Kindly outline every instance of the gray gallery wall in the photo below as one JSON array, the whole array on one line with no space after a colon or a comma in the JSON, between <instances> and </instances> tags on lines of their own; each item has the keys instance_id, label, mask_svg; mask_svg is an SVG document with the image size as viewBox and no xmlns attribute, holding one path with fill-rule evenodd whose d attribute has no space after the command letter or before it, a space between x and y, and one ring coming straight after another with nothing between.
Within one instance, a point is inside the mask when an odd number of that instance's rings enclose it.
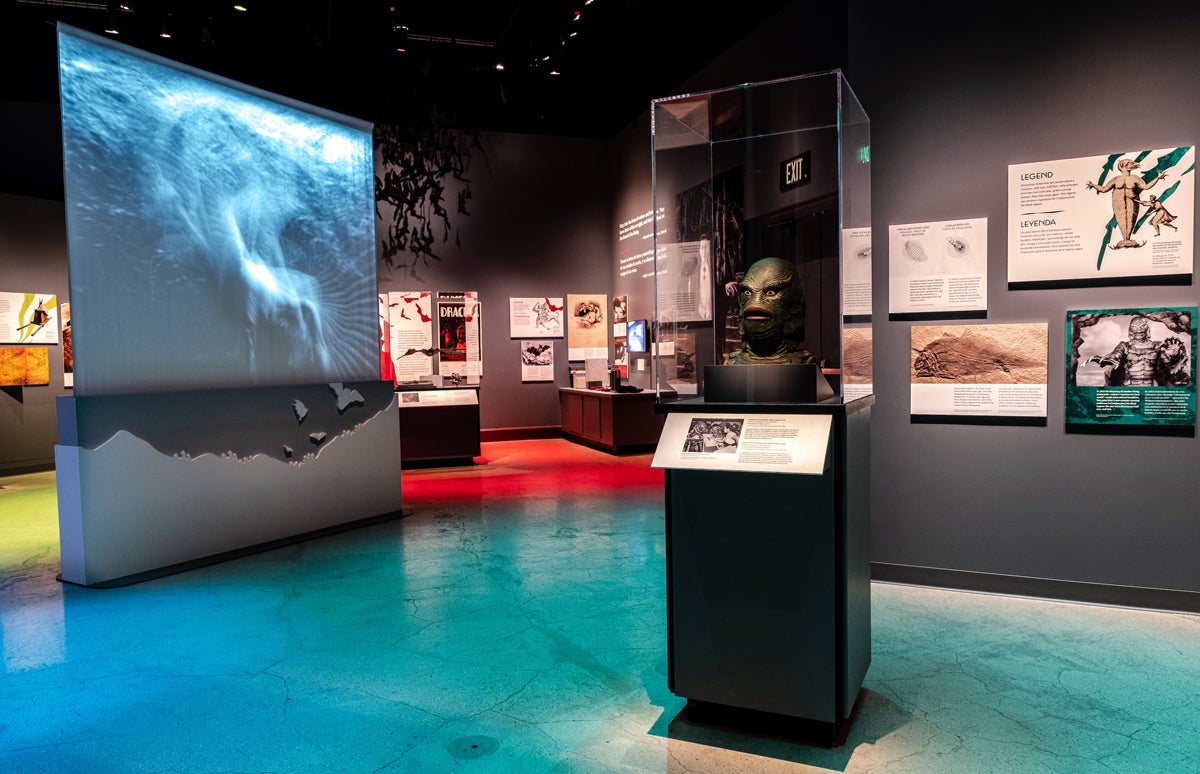
<instances>
[{"instance_id":1,"label":"gray gallery wall","mask_svg":"<svg viewBox=\"0 0 1200 774\"><path fill-rule=\"evenodd\" d=\"M1129 17L1127 4L1096 2L1085 6L1023 2L961 4L881 4L851 1L849 78L872 121L875 388L877 400L873 418L873 557L879 576L939 580L960 585L1057 593L1140 604L1196 606L1198 597L1154 590L1200 593L1199 439L1066 434L1064 430L1064 331L1066 310L1191 305L1200 301L1196 286L1007 291L1007 165L1197 143L1200 139L1200 102L1193 87L1200 79L1200 10L1181 4L1161 18ZM988 427L910 423L908 388L910 322L887 322L887 226L894 224L964 218L988 218L988 323L1049 322L1049 413L1046 427ZM1196 212L1180 216L1195 223Z\"/></svg>"},{"instance_id":2,"label":"gray gallery wall","mask_svg":"<svg viewBox=\"0 0 1200 774\"><path fill-rule=\"evenodd\" d=\"M561 425L557 388L569 384L566 338L554 339L555 382L522 383L519 355L520 340L509 338L509 297L564 297L570 293L609 293L611 289L609 236L612 217L612 191L608 143L598 140L487 132L482 139L483 150L473 155L468 176L472 195L466 216L452 214L453 239L435 247L439 260L391 270L380 267L379 291L479 292L482 311L482 344L485 369L479 396L481 429L538 428ZM456 201L456 188L446 199Z\"/></svg>"},{"instance_id":3,"label":"gray gallery wall","mask_svg":"<svg viewBox=\"0 0 1200 774\"><path fill-rule=\"evenodd\" d=\"M67 297L67 252L63 203L58 201L0 193L0 290L7 292L55 293L61 301ZM44 386L0 386L0 475L50 468L53 464L53 449L57 436L55 398L68 392L63 385L64 364L61 344L48 346L50 383Z\"/></svg>"}]
</instances>

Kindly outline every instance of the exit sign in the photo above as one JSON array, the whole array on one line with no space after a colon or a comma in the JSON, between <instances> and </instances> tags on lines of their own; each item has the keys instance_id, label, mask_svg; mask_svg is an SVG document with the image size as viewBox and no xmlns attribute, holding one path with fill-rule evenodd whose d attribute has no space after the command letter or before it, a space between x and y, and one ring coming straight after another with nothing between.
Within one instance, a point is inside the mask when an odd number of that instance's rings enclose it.
<instances>
[{"instance_id":1,"label":"exit sign","mask_svg":"<svg viewBox=\"0 0 1200 774\"><path fill-rule=\"evenodd\" d=\"M811 151L805 151L804 153L786 160L780 163L780 191L785 192L792 189L810 182Z\"/></svg>"}]
</instances>

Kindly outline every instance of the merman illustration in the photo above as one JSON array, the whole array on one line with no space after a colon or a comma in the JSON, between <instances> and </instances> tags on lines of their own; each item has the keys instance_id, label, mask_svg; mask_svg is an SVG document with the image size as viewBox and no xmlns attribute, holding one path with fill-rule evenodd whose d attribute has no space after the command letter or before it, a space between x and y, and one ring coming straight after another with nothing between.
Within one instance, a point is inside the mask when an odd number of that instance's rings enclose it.
<instances>
[{"instance_id":1,"label":"merman illustration","mask_svg":"<svg viewBox=\"0 0 1200 774\"><path fill-rule=\"evenodd\" d=\"M1110 247L1114 249L1143 246L1145 242L1138 242L1132 238L1141 203L1139 198L1140 192L1151 188L1166 177L1166 173L1160 173L1148 182L1132 172L1140 167L1139 163L1132 159L1121 159L1116 166L1120 174L1100 186L1088 181L1085 187L1100 193L1112 191L1112 207L1116 224L1122 235L1122 239Z\"/></svg>"}]
</instances>

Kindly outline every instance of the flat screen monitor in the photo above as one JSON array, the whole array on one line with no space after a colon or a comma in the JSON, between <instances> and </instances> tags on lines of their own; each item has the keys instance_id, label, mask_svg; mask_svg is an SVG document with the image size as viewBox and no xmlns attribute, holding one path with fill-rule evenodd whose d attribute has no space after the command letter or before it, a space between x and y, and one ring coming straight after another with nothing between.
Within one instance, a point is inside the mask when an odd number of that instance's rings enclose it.
<instances>
[{"instance_id":1,"label":"flat screen monitor","mask_svg":"<svg viewBox=\"0 0 1200 774\"><path fill-rule=\"evenodd\" d=\"M628 352L635 353L643 353L647 351L647 320L632 320L627 323L626 336L627 341L626 346Z\"/></svg>"},{"instance_id":2,"label":"flat screen monitor","mask_svg":"<svg viewBox=\"0 0 1200 774\"><path fill-rule=\"evenodd\" d=\"M268 94L61 24L58 31L70 291L76 395L370 380L379 378L372 125Z\"/></svg>"}]
</instances>

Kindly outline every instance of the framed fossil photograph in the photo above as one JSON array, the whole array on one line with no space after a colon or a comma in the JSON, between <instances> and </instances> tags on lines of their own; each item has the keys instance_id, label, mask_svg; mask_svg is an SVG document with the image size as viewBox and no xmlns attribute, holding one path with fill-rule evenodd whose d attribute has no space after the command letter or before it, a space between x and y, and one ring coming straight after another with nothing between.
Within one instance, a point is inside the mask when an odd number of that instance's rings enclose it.
<instances>
[{"instance_id":1,"label":"framed fossil photograph","mask_svg":"<svg viewBox=\"0 0 1200 774\"><path fill-rule=\"evenodd\" d=\"M1027 424L1044 425L1046 421L1048 360L1048 323L1043 323L913 326L910 336L910 376L911 418L913 422L958 422L988 424Z\"/></svg>"}]
</instances>

